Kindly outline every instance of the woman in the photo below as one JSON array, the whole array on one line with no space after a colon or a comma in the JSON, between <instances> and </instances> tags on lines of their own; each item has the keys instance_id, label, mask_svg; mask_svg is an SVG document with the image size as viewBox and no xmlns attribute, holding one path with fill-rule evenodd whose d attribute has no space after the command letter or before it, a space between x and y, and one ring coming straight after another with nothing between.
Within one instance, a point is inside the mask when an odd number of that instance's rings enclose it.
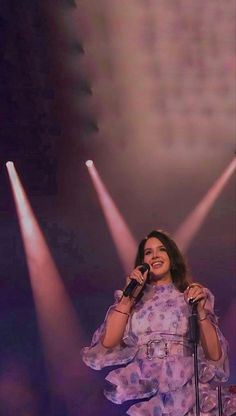
<instances>
[{"instance_id":1,"label":"woman","mask_svg":"<svg viewBox=\"0 0 236 416\"><path fill-rule=\"evenodd\" d=\"M192 345L189 339L189 327L188 320L192 308L190 302L197 306L200 341L198 346L200 402L202 415L217 416L217 395L215 387L217 383L227 381L228 374L227 344L218 327L214 309L214 298L210 291L197 283L188 284L186 267L183 257L175 243L165 232L153 231L139 244L135 267L127 279L127 285L134 279L138 282L131 296L123 296L123 291L116 291L116 302L109 308L104 322L94 335L91 346L83 349L83 361L95 370L112 365L123 365L109 373L106 379L109 385L105 392L106 397L113 402L119 404L125 401L139 399L140 401L130 407L127 414L131 416L175 416L194 415L195 399ZM232 410L232 401L228 396L224 409L224 416L233 415L236 409ZM151 269L142 274L139 266L146 262Z\"/></svg>"}]
</instances>

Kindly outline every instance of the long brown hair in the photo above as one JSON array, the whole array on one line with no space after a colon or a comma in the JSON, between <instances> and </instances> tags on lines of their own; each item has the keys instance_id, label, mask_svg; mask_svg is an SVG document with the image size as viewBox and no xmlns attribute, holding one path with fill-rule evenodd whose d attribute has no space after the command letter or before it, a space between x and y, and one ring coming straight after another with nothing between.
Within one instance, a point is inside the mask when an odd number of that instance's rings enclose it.
<instances>
[{"instance_id":1,"label":"long brown hair","mask_svg":"<svg viewBox=\"0 0 236 416\"><path fill-rule=\"evenodd\" d=\"M144 250L145 244L148 239L153 237L161 241L165 248L170 259L171 269L170 269L172 280L177 289L182 293L187 288L191 280L187 273L187 267L186 262L182 254L174 241L167 233L160 230L154 230L149 233L147 237L142 240L139 245L137 255L136 254L135 267L136 267L142 264L144 260Z\"/></svg>"}]
</instances>

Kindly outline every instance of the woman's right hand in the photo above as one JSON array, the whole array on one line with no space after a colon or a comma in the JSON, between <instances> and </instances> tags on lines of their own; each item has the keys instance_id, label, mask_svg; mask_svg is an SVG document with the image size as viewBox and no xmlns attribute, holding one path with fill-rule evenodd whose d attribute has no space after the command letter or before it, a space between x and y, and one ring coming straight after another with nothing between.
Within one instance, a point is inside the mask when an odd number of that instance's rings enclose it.
<instances>
[{"instance_id":1,"label":"woman's right hand","mask_svg":"<svg viewBox=\"0 0 236 416\"><path fill-rule=\"evenodd\" d=\"M140 270L140 266L139 266L132 270L132 271L128 276L126 280L126 287L132 280L136 280L138 284L138 285L132 294L132 297L137 297L146 282L148 274L148 270L142 274Z\"/></svg>"}]
</instances>

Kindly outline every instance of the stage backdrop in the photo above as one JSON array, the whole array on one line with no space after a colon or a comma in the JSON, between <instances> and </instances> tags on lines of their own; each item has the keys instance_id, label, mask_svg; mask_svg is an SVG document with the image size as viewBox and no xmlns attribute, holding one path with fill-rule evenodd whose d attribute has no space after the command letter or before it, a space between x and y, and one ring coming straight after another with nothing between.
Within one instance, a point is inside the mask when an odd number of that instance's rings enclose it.
<instances>
[{"instance_id":1,"label":"stage backdrop","mask_svg":"<svg viewBox=\"0 0 236 416\"><path fill-rule=\"evenodd\" d=\"M4 0L0 14L0 45L1 85L0 106L1 128L0 252L1 316L0 403L5 415L20 416L28 407L30 416L72 416L63 396L52 393L47 360L45 355L16 212L5 166L7 160L13 160L39 222L79 321L81 345L88 345L94 330L102 321L107 308L112 303L114 290L123 287L127 271L123 265L121 253L127 241L124 233L118 241L113 237L120 235L116 214L110 224L102 202L109 200L110 213L115 211L133 242L138 241L153 229L160 228L175 236L190 214L187 231L193 230L185 252L193 278L210 288L216 299L215 305L222 329L229 342L231 377L228 383L236 383L236 333L234 321L236 300L235 257L235 177L232 165L235 154L236 121L235 116L235 1L228 2L205 0L131 0L127 2L116 0L49 1L25 0L21 2ZM102 397L103 380L106 372L96 373L79 363L76 381L76 412L82 416L123 415L127 406L114 406ZM100 200L85 163L88 158L93 160L104 194ZM130 249L130 268L135 258ZM232 173L224 173L230 165Z\"/></svg>"}]
</instances>

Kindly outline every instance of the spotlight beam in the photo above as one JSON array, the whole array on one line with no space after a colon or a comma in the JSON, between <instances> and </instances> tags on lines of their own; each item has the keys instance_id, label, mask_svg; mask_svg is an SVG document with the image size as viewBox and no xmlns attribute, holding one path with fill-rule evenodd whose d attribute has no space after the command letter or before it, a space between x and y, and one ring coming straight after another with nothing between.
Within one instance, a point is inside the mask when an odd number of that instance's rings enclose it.
<instances>
[{"instance_id":1,"label":"spotlight beam","mask_svg":"<svg viewBox=\"0 0 236 416\"><path fill-rule=\"evenodd\" d=\"M124 219L115 204L100 177L94 163L90 164L86 164L95 189L97 193L101 206L115 245L117 252L122 264L125 273L128 273L133 267L137 244L128 227Z\"/></svg>"},{"instance_id":2,"label":"spotlight beam","mask_svg":"<svg viewBox=\"0 0 236 416\"><path fill-rule=\"evenodd\" d=\"M48 366L48 373L52 388L55 394L60 394L64 399L65 403L68 408L68 415L71 415L70 408L70 403L74 402L75 396L79 394L79 382L78 377L81 377L82 367L78 352L82 345L79 327L76 315L69 298L66 292L58 271L45 240L14 166L13 162L8 162L7 167L23 241L31 284L42 341L43 341L44 351Z\"/></svg>"},{"instance_id":3,"label":"spotlight beam","mask_svg":"<svg viewBox=\"0 0 236 416\"><path fill-rule=\"evenodd\" d=\"M205 219L210 210L229 180L233 173L236 167L236 159L234 158L229 165L222 174L215 182L195 208L187 217L184 221L179 227L175 233L174 237L179 246L183 251L187 251L192 241L199 230Z\"/></svg>"}]
</instances>

